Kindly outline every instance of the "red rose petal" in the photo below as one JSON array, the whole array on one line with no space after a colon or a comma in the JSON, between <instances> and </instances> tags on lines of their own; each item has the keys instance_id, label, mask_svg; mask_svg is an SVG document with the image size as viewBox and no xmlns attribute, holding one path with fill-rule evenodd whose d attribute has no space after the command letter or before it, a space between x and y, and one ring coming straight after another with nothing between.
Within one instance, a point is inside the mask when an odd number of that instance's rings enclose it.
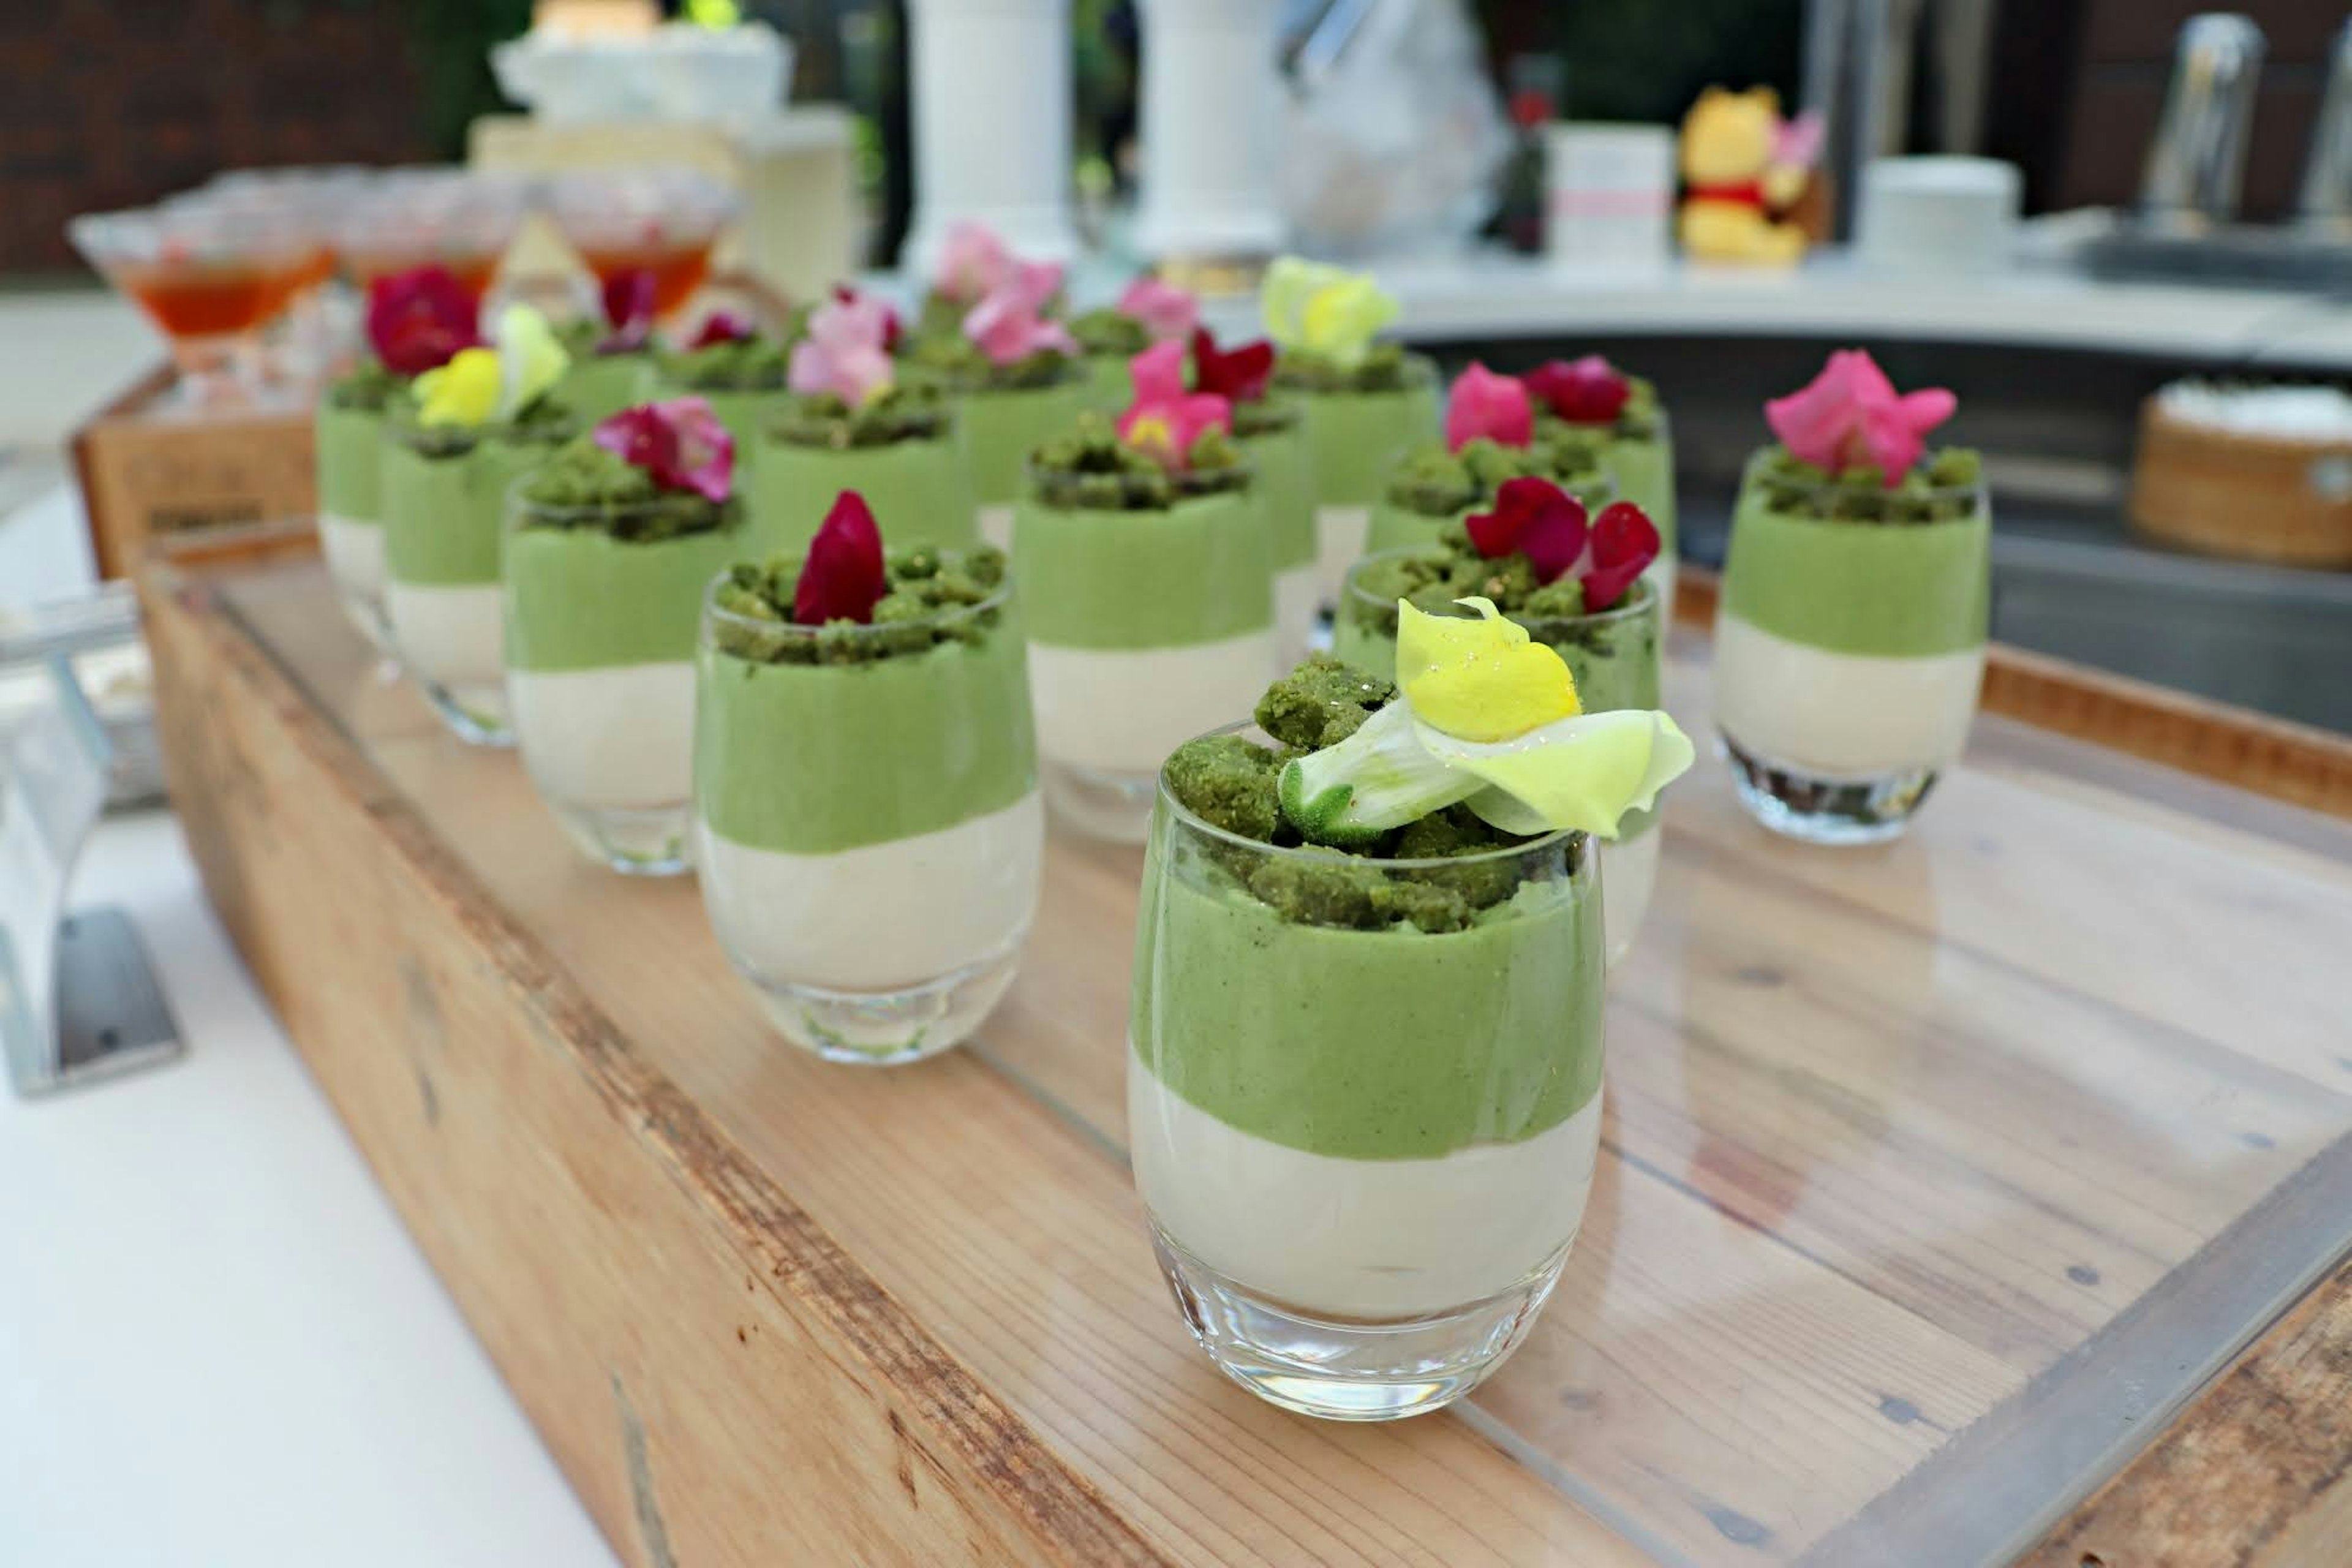
<instances>
[{"instance_id":1,"label":"red rose petal","mask_svg":"<svg viewBox=\"0 0 2352 1568\"><path fill-rule=\"evenodd\" d=\"M870 625L875 606L886 593L887 584L882 542L871 510L858 491L841 491L813 540L795 590L793 612L796 623L817 626L838 619Z\"/></svg>"},{"instance_id":2,"label":"red rose petal","mask_svg":"<svg viewBox=\"0 0 2352 1568\"><path fill-rule=\"evenodd\" d=\"M1588 613L1615 606L1636 578L1658 557L1663 541L1656 528L1642 509L1631 502L1618 501L1604 509L1595 523L1591 536L1591 566L1581 576Z\"/></svg>"},{"instance_id":3,"label":"red rose petal","mask_svg":"<svg viewBox=\"0 0 2352 1568\"><path fill-rule=\"evenodd\" d=\"M657 289L657 281L651 268L637 268L617 272L604 281L602 289L602 304L607 326L616 334L641 333L651 329Z\"/></svg>"},{"instance_id":4,"label":"red rose petal","mask_svg":"<svg viewBox=\"0 0 2352 1568\"><path fill-rule=\"evenodd\" d=\"M749 320L733 311L719 310L706 318L688 348L700 349L722 343L745 342L754 335L754 327Z\"/></svg>"},{"instance_id":5,"label":"red rose petal","mask_svg":"<svg viewBox=\"0 0 2352 1568\"><path fill-rule=\"evenodd\" d=\"M1533 479L1510 481L1514 484L1538 484L1547 491L1517 541L1517 547L1533 563L1539 583L1549 584L1570 568L1585 553L1589 534L1585 504L1547 481Z\"/></svg>"},{"instance_id":6,"label":"red rose petal","mask_svg":"<svg viewBox=\"0 0 2352 1568\"><path fill-rule=\"evenodd\" d=\"M457 278L444 267L431 266L374 279L369 285L366 329L377 359L396 374L414 376L441 366L461 350L479 345L477 304Z\"/></svg>"},{"instance_id":7,"label":"red rose petal","mask_svg":"<svg viewBox=\"0 0 2352 1568\"><path fill-rule=\"evenodd\" d=\"M1264 397L1276 362L1273 343L1261 339L1229 351L1220 351L1207 329L1195 327L1191 339L1195 390L1226 398L1230 402L1253 402Z\"/></svg>"},{"instance_id":8,"label":"red rose petal","mask_svg":"<svg viewBox=\"0 0 2352 1568\"><path fill-rule=\"evenodd\" d=\"M1523 378L1531 394L1544 402L1557 417L1575 424L1603 424L1616 421L1632 395L1632 383L1601 355L1592 354L1571 362L1551 361Z\"/></svg>"},{"instance_id":9,"label":"red rose petal","mask_svg":"<svg viewBox=\"0 0 2352 1568\"><path fill-rule=\"evenodd\" d=\"M1542 503L1542 491L1557 489L1538 479L1526 478L1508 480L1499 489L1494 507L1488 512L1470 514L1464 522L1472 543L1483 557L1493 559L1509 554L1517 548L1519 536Z\"/></svg>"}]
</instances>

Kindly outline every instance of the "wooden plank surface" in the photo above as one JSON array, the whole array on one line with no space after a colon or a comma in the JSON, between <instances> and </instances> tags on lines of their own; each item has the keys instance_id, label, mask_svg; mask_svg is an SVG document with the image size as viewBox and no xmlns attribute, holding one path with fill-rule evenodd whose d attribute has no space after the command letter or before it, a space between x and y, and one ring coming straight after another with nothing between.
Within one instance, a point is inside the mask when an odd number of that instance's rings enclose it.
<instances>
[{"instance_id":1,"label":"wooden plank surface","mask_svg":"<svg viewBox=\"0 0 2352 1568\"><path fill-rule=\"evenodd\" d=\"M1827 853L1772 839L1746 820L1711 761L1674 795L1657 900L1631 963L1613 979L1604 1160L1580 1249L1533 1340L1466 1415L1358 1431L1286 1418L1223 1384L1185 1340L1152 1267L1123 1170L1123 1040L1136 853L1053 837L1045 904L1013 992L971 1050L902 1073L841 1072L769 1037L710 939L690 884L622 884L577 860L509 757L457 747L404 690L381 684L308 574L279 569L238 579L233 612L299 682L485 909L524 935L597 1018L1034 1439L1044 1462L1171 1560L1192 1562L1975 1562L1905 1545L1904 1522L1989 1498L2024 1511L2069 1502L2175 1404L2326 1262L2329 1204L2352 1216L2352 1077L2338 958L2352 925L2352 831L2337 821L1990 720L1910 838L1884 849ZM1706 730L1704 646L1678 642L1668 700L1696 736ZM2106 1447L2036 1449L2049 1411ZM215 874L234 904L255 849Z\"/></svg>"}]
</instances>

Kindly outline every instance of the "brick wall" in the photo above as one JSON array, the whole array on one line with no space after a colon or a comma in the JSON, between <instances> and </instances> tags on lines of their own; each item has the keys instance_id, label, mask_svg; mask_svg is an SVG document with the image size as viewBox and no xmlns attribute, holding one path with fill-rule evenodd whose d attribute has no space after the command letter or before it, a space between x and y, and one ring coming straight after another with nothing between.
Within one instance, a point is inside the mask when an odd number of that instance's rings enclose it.
<instances>
[{"instance_id":1,"label":"brick wall","mask_svg":"<svg viewBox=\"0 0 2352 1568\"><path fill-rule=\"evenodd\" d=\"M63 235L64 220L78 212L142 203L193 184L226 167L311 163L397 163L424 157L424 126L399 0L0 0L0 274L68 271L79 266Z\"/></svg>"}]
</instances>

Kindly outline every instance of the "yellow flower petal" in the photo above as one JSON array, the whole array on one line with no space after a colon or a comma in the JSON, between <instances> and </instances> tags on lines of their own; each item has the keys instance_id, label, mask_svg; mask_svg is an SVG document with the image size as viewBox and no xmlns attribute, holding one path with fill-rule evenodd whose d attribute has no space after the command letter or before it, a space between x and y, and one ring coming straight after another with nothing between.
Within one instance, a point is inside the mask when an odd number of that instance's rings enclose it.
<instances>
[{"instance_id":1,"label":"yellow flower petal","mask_svg":"<svg viewBox=\"0 0 2352 1568\"><path fill-rule=\"evenodd\" d=\"M551 325L541 313L527 305L509 305L501 314L493 335L502 372L497 417L509 420L553 387L567 367L570 360Z\"/></svg>"},{"instance_id":2,"label":"yellow flower petal","mask_svg":"<svg viewBox=\"0 0 2352 1568\"><path fill-rule=\"evenodd\" d=\"M1506 832L1527 834L1573 827L1612 839L1626 811L1651 807L1659 790L1687 769L1696 756L1693 745L1663 710L1624 710L1565 718L1500 743L1474 743L1420 724L1415 736L1433 758L1485 781L1489 787L1466 800L1471 810Z\"/></svg>"},{"instance_id":3,"label":"yellow flower petal","mask_svg":"<svg viewBox=\"0 0 2352 1568\"><path fill-rule=\"evenodd\" d=\"M1393 298L1381 291L1370 275L1349 275L1316 291L1306 302L1303 324L1304 347L1344 368L1351 368L1365 358L1377 333L1395 317L1399 309Z\"/></svg>"},{"instance_id":4,"label":"yellow flower petal","mask_svg":"<svg viewBox=\"0 0 2352 1568\"><path fill-rule=\"evenodd\" d=\"M1424 725L1464 742L1503 742L1581 711L1571 674L1555 649L1532 642L1524 627L1501 617L1489 599L1475 597L1458 601L1479 611L1478 619L1428 615L1400 599L1396 679L1416 718Z\"/></svg>"},{"instance_id":5,"label":"yellow flower petal","mask_svg":"<svg viewBox=\"0 0 2352 1568\"><path fill-rule=\"evenodd\" d=\"M494 349L476 347L461 351L440 368L420 374L415 385L420 425L478 426L488 422L498 412L503 378L499 355Z\"/></svg>"}]
</instances>

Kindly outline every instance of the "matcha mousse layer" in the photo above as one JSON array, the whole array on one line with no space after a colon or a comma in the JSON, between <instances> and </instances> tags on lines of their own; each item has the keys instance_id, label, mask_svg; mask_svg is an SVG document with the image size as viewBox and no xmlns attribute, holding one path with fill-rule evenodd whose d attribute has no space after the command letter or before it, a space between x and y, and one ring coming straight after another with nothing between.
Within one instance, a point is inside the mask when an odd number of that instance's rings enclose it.
<instances>
[{"instance_id":1,"label":"matcha mousse layer","mask_svg":"<svg viewBox=\"0 0 2352 1568\"><path fill-rule=\"evenodd\" d=\"M661 490L647 473L583 437L574 438L521 482L506 540L502 565L506 586L505 658L513 669L551 672L690 660L694 654L703 594L714 577L741 554L741 508L738 502L714 503L697 493Z\"/></svg>"},{"instance_id":2,"label":"matcha mousse layer","mask_svg":"<svg viewBox=\"0 0 2352 1568\"><path fill-rule=\"evenodd\" d=\"M801 564L797 559L736 567L712 590L709 636L698 652L695 773L698 807L712 831L739 846L794 854L828 854L943 829L1011 806L1034 789L1035 767L1023 637L1001 554L984 548L964 552L919 548L894 552L887 561L887 588L870 625L795 626L790 616Z\"/></svg>"},{"instance_id":3,"label":"matcha mousse layer","mask_svg":"<svg viewBox=\"0 0 2352 1568\"><path fill-rule=\"evenodd\" d=\"M855 410L831 393L791 397L769 418L761 435L759 455L746 487L756 540L763 552L794 553L805 550L836 497L844 490L859 491L877 516L890 519L892 538L902 544L961 549L976 543L972 495L949 406L935 390L900 384Z\"/></svg>"},{"instance_id":4,"label":"matcha mousse layer","mask_svg":"<svg viewBox=\"0 0 2352 1568\"><path fill-rule=\"evenodd\" d=\"M1255 485L1269 525L1274 570L1280 572L1313 565L1318 542L1315 512L1317 502L1313 457L1303 415L1296 405L1262 401L1234 405L1234 440L1255 474Z\"/></svg>"},{"instance_id":5,"label":"matcha mousse layer","mask_svg":"<svg viewBox=\"0 0 2352 1568\"><path fill-rule=\"evenodd\" d=\"M1660 623L1657 589L1638 578L1614 606L1588 615L1581 584L1570 575L1540 584L1533 564L1523 552L1490 559L1478 553L1459 524L1447 524L1439 545L1369 556L1350 572L1334 628L1334 652L1351 665L1385 678L1393 670L1399 599L1430 614L1469 617L1476 613L1457 601L1473 595L1489 598L1506 617L1527 628L1532 640L1555 647L1570 671L1583 711L1595 712L1660 707Z\"/></svg>"},{"instance_id":6,"label":"matcha mousse layer","mask_svg":"<svg viewBox=\"0 0 2352 1568\"><path fill-rule=\"evenodd\" d=\"M748 467L761 428L785 395L791 344L784 340L762 335L739 341L722 342L663 356L651 392L665 399L690 395L703 397L736 442L739 473Z\"/></svg>"},{"instance_id":7,"label":"matcha mousse layer","mask_svg":"<svg viewBox=\"0 0 2352 1568\"><path fill-rule=\"evenodd\" d=\"M1140 322L1113 308L1106 307L1078 314L1068 321L1068 329L1083 349L1090 405L1109 415L1125 411L1134 398L1129 360L1153 345L1148 329Z\"/></svg>"},{"instance_id":8,"label":"matcha mousse layer","mask_svg":"<svg viewBox=\"0 0 2352 1568\"><path fill-rule=\"evenodd\" d=\"M1274 384L1280 392L1296 395L1306 418L1318 501L1321 506L1370 506L1381 497L1394 462L1406 450L1434 437L1440 424L1440 399L1434 365L1424 358L1402 353L1392 345L1378 345L1352 375L1307 355L1286 354L1277 364Z\"/></svg>"},{"instance_id":9,"label":"matcha mousse layer","mask_svg":"<svg viewBox=\"0 0 2352 1568\"><path fill-rule=\"evenodd\" d=\"M1030 635L1040 645L1130 651L1211 643L1269 629L1274 619L1272 533L1245 459L1229 438L1213 429L1195 442L1188 472L1173 473L1116 437L1101 419L1089 418L1042 448L1016 516L1015 563L1026 602Z\"/></svg>"},{"instance_id":10,"label":"matcha mousse layer","mask_svg":"<svg viewBox=\"0 0 2352 1568\"><path fill-rule=\"evenodd\" d=\"M1775 636L1834 652L1886 657L1921 657L1963 651L1982 646L1988 632L1990 516L1984 506L1976 453L1948 448L1890 489L1874 468L1832 477L1801 464L1776 447L1752 463L1735 512L1723 582L1723 609Z\"/></svg>"},{"instance_id":11,"label":"matcha mousse layer","mask_svg":"<svg viewBox=\"0 0 2352 1568\"><path fill-rule=\"evenodd\" d=\"M1305 845L1282 819L1275 781L1285 757L1338 743L1393 693L1390 687L1319 655L1270 689L1255 717L1274 747L1233 731L1187 742L1164 767L1162 814L1146 865L1130 1029L1141 1064L1188 1102L1236 1128L1298 1150L1349 1159L1432 1158L1476 1144L1520 1142L1557 1125L1589 1103L1601 1083L1602 965L1598 888L1580 868L1589 845L1576 834L1516 840L1454 806L1397 829L1364 854Z\"/></svg>"},{"instance_id":12,"label":"matcha mousse layer","mask_svg":"<svg viewBox=\"0 0 2352 1568\"><path fill-rule=\"evenodd\" d=\"M1605 445L1601 439L1557 426L1549 437L1541 434L1528 447L1507 446L1480 437L1466 442L1457 453L1441 445L1423 445L1402 456L1390 471L1381 500L1372 509L1366 542L1367 554L1432 543L1444 528L1492 507L1502 485L1519 477L1548 479L1578 498L1594 513L1615 494L1603 466Z\"/></svg>"},{"instance_id":13,"label":"matcha mousse layer","mask_svg":"<svg viewBox=\"0 0 2352 1568\"><path fill-rule=\"evenodd\" d=\"M385 563L390 581L422 586L474 585L499 582L501 535L508 495L517 480L538 468L573 434L574 418L551 399L541 399L512 424L471 428L390 424L380 457L380 515L385 525Z\"/></svg>"},{"instance_id":14,"label":"matcha mousse layer","mask_svg":"<svg viewBox=\"0 0 2352 1568\"><path fill-rule=\"evenodd\" d=\"M593 426L626 408L646 402L653 396L657 380L653 354L644 350L599 354L590 351L575 355L557 384L555 395L577 413L583 426Z\"/></svg>"},{"instance_id":15,"label":"matcha mousse layer","mask_svg":"<svg viewBox=\"0 0 2352 1568\"><path fill-rule=\"evenodd\" d=\"M1094 406L1087 381L1076 362L1047 356L1032 356L1055 365L1057 377L1040 384L1001 385L990 381L961 387L957 400L957 430L975 504L984 506L1012 504L1021 494L1025 467L1033 451L1066 430Z\"/></svg>"},{"instance_id":16,"label":"matcha mousse layer","mask_svg":"<svg viewBox=\"0 0 2352 1568\"><path fill-rule=\"evenodd\" d=\"M321 513L337 521L365 524L380 521L379 482L384 419L382 409L337 404L331 393L316 408L314 438L318 505Z\"/></svg>"}]
</instances>

